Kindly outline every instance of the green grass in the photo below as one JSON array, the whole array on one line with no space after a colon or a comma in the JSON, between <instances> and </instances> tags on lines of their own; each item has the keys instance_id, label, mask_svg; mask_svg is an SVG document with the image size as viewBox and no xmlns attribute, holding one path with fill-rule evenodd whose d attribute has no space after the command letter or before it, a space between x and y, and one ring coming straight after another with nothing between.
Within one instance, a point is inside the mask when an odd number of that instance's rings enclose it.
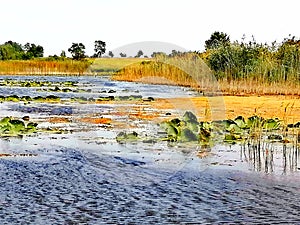
<instances>
[{"instance_id":1,"label":"green grass","mask_svg":"<svg viewBox=\"0 0 300 225\"><path fill-rule=\"evenodd\" d=\"M113 73L126 67L140 62L144 60L145 59L137 58L96 58L98 59L94 59L94 60L89 69L90 69L91 72L99 74L105 73L103 74L112 73Z\"/></svg>"}]
</instances>

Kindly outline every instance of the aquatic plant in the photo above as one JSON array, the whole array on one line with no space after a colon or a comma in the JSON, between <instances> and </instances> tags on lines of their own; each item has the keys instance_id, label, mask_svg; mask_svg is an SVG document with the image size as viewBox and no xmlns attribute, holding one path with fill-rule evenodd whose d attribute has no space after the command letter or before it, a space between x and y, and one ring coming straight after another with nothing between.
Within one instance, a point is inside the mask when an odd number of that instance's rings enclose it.
<instances>
[{"instance_id":1,"label":"aquatic plant","mask_svg":"<svg viewBox=\"0 0 300 225\"><path fill-rule=\"evenodd\" d=\"M201 144L208 144L212 141L217 141L221 139L228 143L244 142L259 141L263 136L275 131L280 131L280 127L282 126L281 120L277 119L278 118L265 119L256 115L250 117L246 119L241 116L239 116L233 120L229 119L220 121L214 121L210 122L204 121L198 122L197 117L191 112L186 112L182 119L176 118L169 121L166 121L161 124L162 129L166 131L167 136L164 140L175 142L182 142L197 141ZM273 139L278 136L269 136Z\"/></svg>"},{"instance_id":2,"label":"aquatic plant","mask_svg":"<svg viewBox=\"0 0 300 225\"><path fill-rule=\"evenodd\" d=\"M11 117L5 117L0 120L0 136L21 136L26 134L30 134L36 132L38 124L33 122L28 122L27 124L26 120L21 120L15 119Z\"/></svg>"},{"instance_id":3,"label":"aquatic plant","mask_svg":"<svg viewBox=\"0 0 300 225\"><path fill-rule=\"evenodd\" d=\"M6 79L0 81L0 86L4 86L9 87L7 86L16 87L49 87L53 86L58 87L56 86L65 87L76 87L78 86L78 82L76 81L72 81L54 82L47 81L39 80L41 81L31 80L18 80Z\"/></svg>"},{"instance_id":4,"label":"aquatic plant","mask_svg":"<svg viewBox=\"0 0 300 225\"><path fill-rule=\"evenodd\" d=\"M122 132L120 132L116 137L117 142L124 143L122 142L126 142L135 141L139 139L138 134L134 131L130 133Z\"/></svg>"}]
</instances>

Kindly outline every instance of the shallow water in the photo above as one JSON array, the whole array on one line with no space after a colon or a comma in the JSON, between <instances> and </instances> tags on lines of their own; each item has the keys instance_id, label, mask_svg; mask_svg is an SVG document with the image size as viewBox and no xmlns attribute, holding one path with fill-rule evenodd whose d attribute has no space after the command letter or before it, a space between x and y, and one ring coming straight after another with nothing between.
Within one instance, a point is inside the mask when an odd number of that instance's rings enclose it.
<instances>
[{"instance_id":1,"label":"shallow water","mask_svg":"<svg viewBox=\"0 0 300 225\"><path fill-rule=\"evenodd\" d=\"M288 148L284 156L280 147L276 147L271 162L269 156L253 157L250 151L245 150L238 145L218 145L206 150L208 154L202 158L197 157L198 148L193 145L170 145L166 142L158 143L134 143L120 144L115 141L116 134L123 129L106 126L73 122L66 124L51 124L45 120L52 116L63 116L72 119L98 113L105 116L110 116L120 122L136 123L136 131L156 133L157 126L149 122L130 120L126 117L112 116L117 110L114 104L106 105L54 104L39 103L26 105L19 103L2 103L0 107L1 115L29 116L44 126L57 126L69 131L61 134L46 133L20 138L0 139L0 153L12 153L12 157L0 157L0 224L7 224L176 224L180 223L215 224L239 223L246 224L299 224L300 194L299 155L293 153L293 149ZM42 77L51 81L76 80L93 89L92 95L98 96L101 89L114 89L117 95L132 93L137 91L145 97L153 96L174 97L158 86L121 82L111 82L106 78L84 77ZM0 87L0 94L13 94L40 95L34 87L29 89ZM193 95L192 91L186 94L185 89L172 87L178 96ZM20 156L21 153L38 154L32 157ZM36 77L16 77L20 79L36 79ZM67 98L75 93L67 93ZM84 96L92 93L79 93Z\"/></svg>"}]
</instances>

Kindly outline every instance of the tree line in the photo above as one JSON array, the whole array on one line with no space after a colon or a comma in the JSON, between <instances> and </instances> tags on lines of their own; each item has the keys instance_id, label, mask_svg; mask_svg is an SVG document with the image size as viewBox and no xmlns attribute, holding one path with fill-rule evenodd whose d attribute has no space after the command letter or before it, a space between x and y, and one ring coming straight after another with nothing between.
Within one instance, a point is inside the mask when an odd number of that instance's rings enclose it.
<instances>
[{"instance_id":1,"label":"tree line","mask_svg":"<svg viewBox=\"0 0 300 225\"><path fill-rule=\"evenodd\" d=\"M223 32L216 31L212 33L209 39L205 41L205 50L201 52L194 51L199 57L205 61L218 79L234 80L247 78L260 79L271 82L283 81L300 81L300 39L292 36L291 35L280 43L274 42L267 44L258 43L253 36L251 41L246 42L244 37L239 41L231 41L229 35ZM31 43L27 43L24 45L9 40L0 46L0 60L25 60L43 57L44 49L42 46ZM74 60L81 60L87 57L84 44L80 43L73 43L68 50ZM95 58L102 57L106 50L106 43L100 40L94 41L94 53L91 57ZM151 58L160 57L172 57L183 56L190 53L173 50L169 55L163 52L153 52ZM66 58L66 54L63 50L59 56L55 55L48 58L56 60ZM137 58L144 56L146 58L142 50L139 50L136 55ZM120 53L120 57L127 57L126 53ZM114 57L113 53L109 51L107 56Z\"/></svg>"},{"instance_id":2,"label":"tree line","mask_svg":"<svg viewBox=\"0 0 300 225\"><path fill-rule=\"evenodd\" d=\"M44 49L41 45L37 45L33 43L26 43L25 45L12 41L8 41L1 45L0 46L0 60L28 60L36 58L40 58L44 57ZM72 56L73 60L81 60L88 57L86 54L84 44L80 43L72 43L71 47L68 50ZM94 41L94 53L91 57L95 58L99 58L105 53L106 49L106 42L99 40ZM54 55L47 58L57 60L66 58L66 52L62 50L60 56Z\"/></svg>"},{"instance_id":3,"label":"tree line","mask_svg":"<svg viewBox=\"0 0 300 225\"><path fill-rule=\"evenodd\" d=\"M1 45L0 46L0 60L28 60L33 58L42 57L43 57L44 52L44 48L42 46L31 43L27 43L24 45L22 45L16 42L10 41L8 41Z\"/></svg>"},{"instance_id":4,"label":"tree line","mask_svg":"<svg viewBox=\"0 0 300 225\"><path fill-rule=\"evenodd\" d=\"M275 41L270 44L264 43L258 43L252 35L252 40L246 42L244 35L241 41L231 41L229 35L222 32L214 32L211 36L205 43L205 52L198 52L199 56L203 59L214 73L218 79L226 79L227 81L243 79L247 78L258 81L271 82L287 81L300 83L300 39L290 35L279 44Z\"/></svg>"}]
</instances>

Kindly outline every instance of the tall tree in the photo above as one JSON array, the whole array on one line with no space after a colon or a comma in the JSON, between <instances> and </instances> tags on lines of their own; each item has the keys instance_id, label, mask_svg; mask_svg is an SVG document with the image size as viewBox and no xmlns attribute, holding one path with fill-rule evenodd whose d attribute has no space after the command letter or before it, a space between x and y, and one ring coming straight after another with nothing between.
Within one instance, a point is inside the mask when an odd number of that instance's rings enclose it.
<instances>
[{"instance_id":1,"label":"tall tree","mask_svg":"<svg viewBox=\"0 0 300 225\"><path fill-rule=\"evenodd\" d=\"M139 58L144 54L142 50L140 50L137 52L137 56L136 54L135 58Z\"/></svg>"},{"instance_id":2,"label":"tall tree","mask_svg":"<svg viewBox=\"0 0 300 225\"><path fill-rule=\"evenodd\" d=\"M121 55L119 56L123 58L127 56L126 54L121 52L120 54Z\"/></svg>"},{"instance_id":3,"label":"tall tree","mask_svg":"<svg viewBox=\"0 0 300 225\"><path fill-rule=\"evenodd\" d=\"M32 43L26 43L24 46L25 54L24 58L27 59L29 59L37 57L43 57L44 51L43 47L39 45L36 45Z\"/></svg>"},{"instance_id":4,"label":"tall tree","mask_svg":"<svg viewBox=\"0 0 300 225\"><path fill-rule=\"evenodd\" d=\"M0 60L6 60L17 59L15 50L14 49L11 45L3 44L5 45L0 45Z\"/></svg>"},{"instance_id":5,"label":"tall tree","mask_svg":"<svg viewBox=\"0 0 300 225\"><path fill-rule=\"evenodd\" d=\"M112 58L114 57L114 55L112 51L109 51L108 55Z\"/></svg>"},{"instance_id":6,"label":"tall tree","mask_svg":"<svg viewBox=\"0 0 300 225\"><path fill-rule=\"evenodd\" d=\"M22 59L24 54L24 50L22 45L16 42L10 41L8 41L1 45L1 57L0 57L2 60L13 59Z\"/></svg>"},{"instance_id":7,"label":"tall tree","mask_svg":"<svg viewBox=\"0 0 300 225\"><path fill-rule=\"evenodd\" d=\"M66 52L63 50L62 49L60 56L61 58L65 58L66 56Z\"/></svg>"},{"instance_id":8,"label":"tall tree","mask_svg":"<svg viewBox=\"0 0 300 225\"><path fill-rule=\"evenodd\" d=\"M228 35L226 33L215 31L217 32L212 33L210 39L206 40L205 43L205 48L206 50L211 49L215 49L221 46L228 45L230 43L230 39Z\"/></svg>"},{"instance_id":9,"label":"tall tree","mask_svg":"<svg viewBox=\"0 0 300 225\"><path fill-rule=\"evenodd\" d=\"M85 46L81 43L72 43L72 45L68 50L71 54L73 59L76 60L80 60L85 58L86 57L85 54Z\"/></svg>"},{"instance_id":10,"label":"tall tree","mask_svg":"<svg viewBox=\"0 0 300 225\"><path fill-rule=\"evenodd\" d=\"M106 50L106 43L100 40L96 40L98 41L95 41L94 46L95 46L94 48L95 54L94 52L94 57L97 58L101 57L105 52Z\"/></svg>"},{"instance_id":11,"label":"tall tree","mask_svg":"<svg viewBox=\"0 0 300 225\"><path fill-rule=\"evenodd\" d=\"M14 48L16 52L24 52L23 46L20 44L16 42L14 42L10 40L10 41L5 42L4 44L6 45L10 45Z\"/></svg>"}]
</instances>

